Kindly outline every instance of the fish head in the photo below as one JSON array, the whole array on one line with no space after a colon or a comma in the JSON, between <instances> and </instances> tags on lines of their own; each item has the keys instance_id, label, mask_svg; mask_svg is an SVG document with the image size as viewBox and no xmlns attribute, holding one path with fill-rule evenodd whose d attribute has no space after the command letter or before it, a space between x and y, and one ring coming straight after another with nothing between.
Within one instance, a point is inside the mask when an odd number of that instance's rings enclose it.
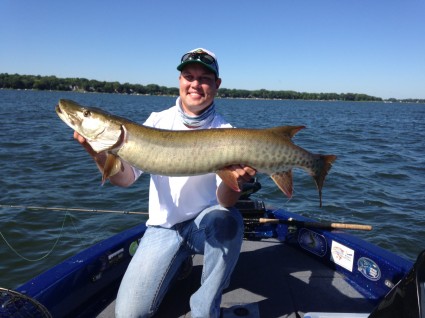
<instances>
[{"instance_id":1,"label":"fish head","mask_svg":"<svg viewBox=\"0 0 425 318\"><path fill-rule=\"evenodd\" d=\"M120 146L120 145L124 139L125 130L122 124L118 118L98 108L82 106L75 102L70 100L61 99L56 107L56 113L66 124L85 138L87 142L96 152L100 152L114 149Z\"/></svg>"}]
</instances>

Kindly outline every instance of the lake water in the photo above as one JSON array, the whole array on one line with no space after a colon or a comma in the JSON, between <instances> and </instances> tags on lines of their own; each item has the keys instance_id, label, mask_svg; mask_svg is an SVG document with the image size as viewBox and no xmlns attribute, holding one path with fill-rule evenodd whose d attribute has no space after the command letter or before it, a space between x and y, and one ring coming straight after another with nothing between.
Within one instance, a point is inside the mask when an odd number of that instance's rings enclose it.
<instances>
[{"instance_id":1,"label":"lake water","mask_svg":"<svg viewBox=\"0 0 425 318\"><path fill-rule=\"evenodd\" d=\"M411 260L425 247L425 104L402 104L259 100L235 100L217 99L217 105L220 113L236 126L250 128L284 125L306 125L307 129L300 131L294 138L295 143L310 151L338 155L337 159L325 183L323 190L323 207L319 208L318 193L310 176L301 170L294 170L294 197L288 201L268 177L260 174L259 179L264 188L255 196L265 201L268 207L282 207L296 213L327 221L371 224L375 229L371 232L352 232L360 237ZM124 189L105 184L102 188L100 175L93 162L72 137L72 131L57 117L54 108L60 98L72 99L83 104L101 107L113 113L141 122L153 111L159 111L174 104L175 98L165 97L25 91L0 90L0 164L1 168L0 191L0 205L13 205L127 211L147 211L147 205L149 176L144 176L132 187ZM68 257L102 239L145 220L145 215L103 214L87 212L73 212L1 207L0 215L0 287L15 288L30 278Z\"/></svg>"}]
</instances>

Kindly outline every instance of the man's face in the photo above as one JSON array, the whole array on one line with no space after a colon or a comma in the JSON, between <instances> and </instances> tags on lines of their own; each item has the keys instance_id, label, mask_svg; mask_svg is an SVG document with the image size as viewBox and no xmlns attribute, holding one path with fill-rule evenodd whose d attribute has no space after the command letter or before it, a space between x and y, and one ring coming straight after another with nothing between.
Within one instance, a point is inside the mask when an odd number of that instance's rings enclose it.
<instances>
[{"instance_id":1,"label":"man's face","mask_svg":"<svg viewBox=\"0 0 425 318\"><path fill-rule=\"evenodd\" d=\"M188 115L195 116L201 114L207 107L211 105L221 83L220 77L216 79L215 74L199 63L190 63L183 68L179 77L180 89L180 97L183 109Z\"/></svg>"}]
</instances>

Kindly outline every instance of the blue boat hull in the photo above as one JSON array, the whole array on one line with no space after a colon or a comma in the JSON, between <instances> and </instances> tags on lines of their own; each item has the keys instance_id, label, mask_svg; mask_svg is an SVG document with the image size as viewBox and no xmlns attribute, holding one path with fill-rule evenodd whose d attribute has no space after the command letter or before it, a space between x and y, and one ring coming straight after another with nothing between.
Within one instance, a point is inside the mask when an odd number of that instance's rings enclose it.
<instances>
[{"instance_id":1,"label":"blue boat hull","mask_svg":"<svg viewBox=\"0 0 425 318\"><path fill-rule=\"evenodd\" d=\"M376 302L382 299L391 289L412 267L413 263L395 254L370 243L355 236L342 231L329 231L317 229L311 229L301 228L292 233L287 225L278 225L276 230L278 235L278 239L298 248L302 249L325 264L329 267L342 274L349 282L354 287L366 298ZM300 221L311 222L311 219L283 210L277 210L274 214L276 218L280 218L285 219L292 218Z\"/></svg>"},{"instance_id":2,"label":"blue boat hull","mask_svg":"<svg viewBox=\"0 0 425 318\"><path fill-rule=\"evenodd\" d=\"M105 307L115 298L119 284L131 258L130 252L141 237L146 229L145 225L139 225L116 235L93 246L68 259L31 280L19 287L16 291L35 299L47 308L53 317L93 317Z\"/></svg>"},{"instance_id":3,"label":"blue boat hull","mask_svg":"<svg viewBox=\"0 0 425 318\"><path fill-rule=\"evenodd\" d=\"M146 228L144 225L139 225L114 236L87 249L45 272L19 287L17 291L36 300L46 307L54 317L94 317L101 311L115 298L119 284L135 249ZM412 267L412 263L392 253L342 231L329 231L317 229L297 228L283 224L277 225L261 225L255 226L255 231L250 234L250 239L259 240L266 238L275 238L300 250L323 263L328 267L342 274L349 283L368 300L376 305L408 271ZM271 218L286 219L292 218L301 221L314 221L312 220L283 210L267 211L266 216Z\"/></svg>"}]
</instances>

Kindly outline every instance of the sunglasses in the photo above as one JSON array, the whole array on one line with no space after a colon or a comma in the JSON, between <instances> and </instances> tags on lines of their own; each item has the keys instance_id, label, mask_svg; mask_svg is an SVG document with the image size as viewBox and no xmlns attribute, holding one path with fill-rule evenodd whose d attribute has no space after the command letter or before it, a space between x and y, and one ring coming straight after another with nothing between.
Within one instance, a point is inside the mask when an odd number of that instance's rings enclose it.
<instances>
[{"instance_id":1,"label":"sunglasses","mask_svg":"<svg viewBox=\"0 0 425 318\"><path fill-rule=\"evenodd\" d=\"M192 60L197 60L209 65L214 64L216 69L217 67L216 60L210 55L206 53L187 53L183 55L181 59L181 63Z\"/></svg>"}]
</instances>

